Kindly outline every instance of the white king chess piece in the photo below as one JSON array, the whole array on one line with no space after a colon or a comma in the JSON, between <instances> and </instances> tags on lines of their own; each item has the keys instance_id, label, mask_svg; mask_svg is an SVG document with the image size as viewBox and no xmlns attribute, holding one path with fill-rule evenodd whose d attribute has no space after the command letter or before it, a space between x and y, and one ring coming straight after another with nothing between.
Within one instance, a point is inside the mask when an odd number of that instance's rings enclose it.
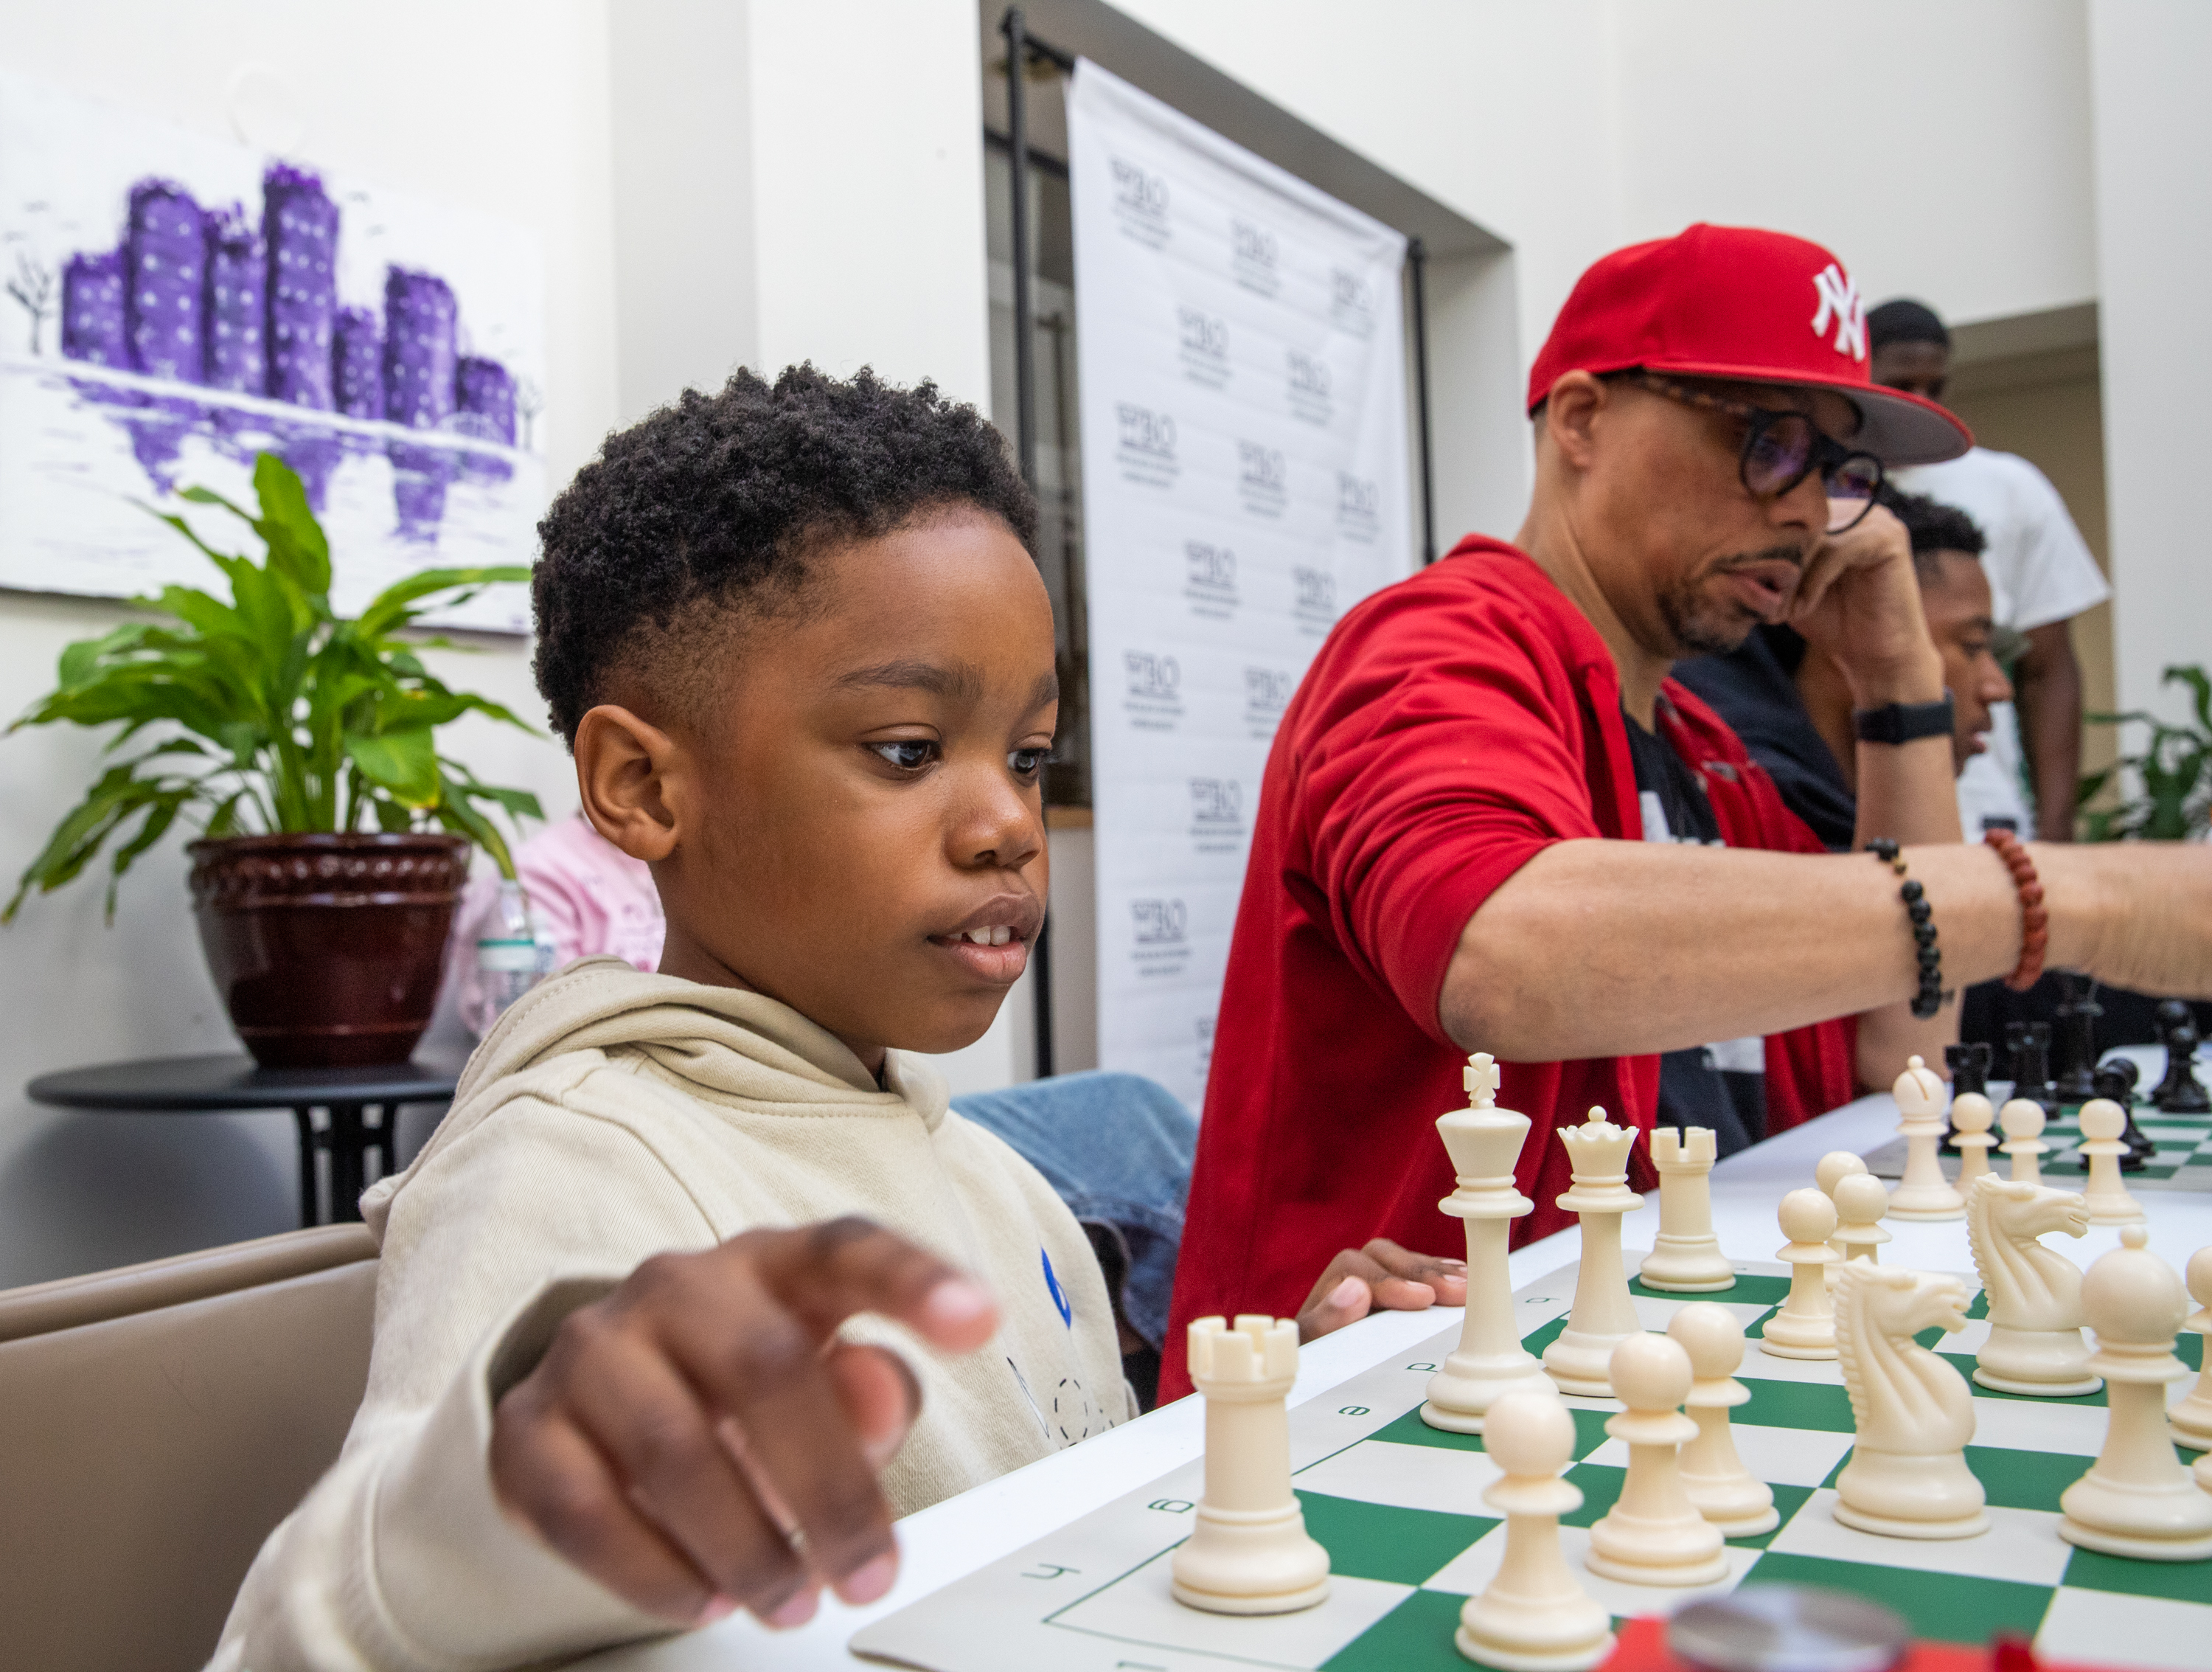
<instances>
[{"instance_id":1,"label":"white king chess piece","mask_svg":"<svg viewBox=\"0 0 2212 1672\"><path fill-rule=\"evenodd\" d=\"M2117 1556L2176 1562L2212 1558L2212 1494L2199 1488L2190 1469L2179 1462L2165 1407L2165 1385L2190 1373L2172 1350L2189 1308L2179 1275L2145 1247L2148 1233L2138 1224L2121 1229L2122 1246L2095 1261L2082 1281L2082 1310L2097 1344L2089 1367L2106 1381L2107 1432L2100 1454L2087 1473L2062 1493L2059 1536L2077 1546Z\"/></svg>"},{"instance_id":2,"label":"white king chess piece","mask_svg":"<svg viewBox=\"0 0 2212 1672\"><path fill-rule=\"evenodd\" d=\"M1713 1225L1709 1176L1717 1159L1717 1134L1709 1128L1663 1127L1652 1131L1648 1154L1660 1176L1660 1226L1652 1252L1642 1262L1639 1276L1647 1288L1674 1292L1710 1292L1733 1288L1736 1274L1721 1249Z\"/></svg>"},{"instance_id":3,"label":"white king chess piece","mask_svg":"<svg viewBox=\"0 0 2212 1672\"><path fill-rule=\"evenodd\" d=\"M1467 1304L1459 1345L1431 1377L1419 1415L1431 1427L1467 1433L1484 1432L1485 1415L1495 1400L1510 1391L1527 1389L1556 1395L1539 1360L1522 1347L1516 1324L1507 1260L1510 1220L1532 1213L1534 1203L1517 1190L1513 1172L1531 1124L1527 1116L1495 1106L1500 1073L1492 1055L1478 1052L1462 1073L1471 1106L1441 1116L1436 1124L1454 1163L1457 1189L1439 1204L1440 1212L1464 1220L1467 1256Z\"/></svg>"},{"instance_id":4,"label":"white king chess piece","mask_svg":"<svg viewBox=\"0 0 2212 1672\"><path fill-rule=\"evenodd\" d=\"M1642 1323L1633 1307L1621 1250L1621 1217L1642 1207L1643 1198L1626 1187L1627 1168L1638 1128L1609 1124L1601 1108L1592 1107L1583 1126L1559 1129L1558 1135L1571 1157L1572 1186L1555 1200L1559 1207L1580 1215L1581 1246L1575 1295L1565 1328L1543 1353L1543 1367L1561 1393L1600 1398L1612 1396L1609 1367L1613 1350L1625 1337L1642 1333Z\"/></svg>"},{"instance_id":5,"label":"white king chess piece","mask_svg":"<svg viewBox=\"0 0 2212 1672\"><path fill-rule=\"evenodd\" d=\"M2067 1397L2094 1394L2103 1383L2088 1368L2090 1352L2081 1333L2081 1274L2066 1258L2040 1243L2039 1237L2057 1231L2079 1239L2088 1229L2088 1213L2082 1198L2071 1192L1984 1174L1969 1192L1967 1228L1972 1256L1988 1301L1989 1334L1978 1356L1974 1383L2000 1391L2030 1396Z\"/></svg>"},{"instance_id":6,"label":"white king chess piece","mask_svg":"<svg viewBox=\"0 0 2212 1672\"><path fill-rule=\"evenodd\" d=\"M1945 1220L1964 1217L1965 1198L1943 1178L1938 1152L1946 1128L1942 1115L1943 1082L1915 1055L1894 1083L1893 1094L1901 1116L1899 1131L1907 1142L1907 1159L1904 1176L1889 1200L1889 1216L1900 1220Z\"/></svg>"},{"instance_id":7,"label":"white king chess piece","mask_svg":"<svg viewBox=\"0 0 2212 1672\"><path fill-rule=\"evenodd\" d=\"M1193 1535L1175 1551L1170 1568L1172 1593L1178 1602L1205 1611L1239 1614L1283 1614L1319 1604L1328 1595L1329 1563L1326 1550L1307 1534L1291 1481L1285 1397L1296 1377L1299 1332L1294 1320L1240 1314L1231 1326L1218 1316L1193 1321L1188 1328L1188 1368L1194 1386L1206 1397L1204 1485Z\"/></svg>"},{"instance_id":8,"label":"white king chess piece","mask_svg":"<svg viewBox=\"0 0 2212 1672\"><path fill-rule=\"evenodd\" d=\"M1903 1538L1943 1539L1971 1537L1989 1529L1984 1489L1963 1457L1975 1429L1974 1401L1966 1382L1949 1363L1912 1339L1932 1326L1954 1333L1963 1327L1969 1294L1957 1278L1855 1261L1848 1263L1835 1295L1840 1366L1856 1423L1854 1445L1837 1480L1836 1520L1862 1531Z\"/></svg>"}]
</instances>

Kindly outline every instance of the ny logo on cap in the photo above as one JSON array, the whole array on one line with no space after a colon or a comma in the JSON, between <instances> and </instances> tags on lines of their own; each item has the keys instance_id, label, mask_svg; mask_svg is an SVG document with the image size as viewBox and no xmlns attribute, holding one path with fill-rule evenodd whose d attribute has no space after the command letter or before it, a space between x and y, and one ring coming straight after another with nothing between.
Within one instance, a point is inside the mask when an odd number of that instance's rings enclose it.
<instances>
[{"instance_id":1,"label":"ny logo on cap","mask_svg":"<svg viewBox=\"0 0 2212 1672\"><path fill-rule=\"evenodd\" d=\"M1836 326L1835 351L1860 360L1867 357L1865 311L1854 281L1846 277L1837 264L1832 262L1814 279L1820 304L1810 325L1816 337L1825 335L1832 318Z\"/></svg>"}]
</instances>

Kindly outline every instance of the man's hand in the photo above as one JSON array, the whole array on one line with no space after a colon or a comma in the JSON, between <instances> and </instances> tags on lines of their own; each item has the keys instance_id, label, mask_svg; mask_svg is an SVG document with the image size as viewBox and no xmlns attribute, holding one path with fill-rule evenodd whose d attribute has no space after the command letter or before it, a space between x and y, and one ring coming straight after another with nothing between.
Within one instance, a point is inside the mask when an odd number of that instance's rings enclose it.
<instances>
[{"instance_id":1,"label":"man's hand","mask_svg":"<svg viewBox=\"0 0 2212 1672\"><path fill-rule=\"evenodd\" d=\"M635 1607L677 1622L701 1625L745 1606L773 1626L795 1626L811 1617L823 1584L853 1604L872 1601L890 1589L897 1565L890 1512L876 1481L919 1414L921 1395L910 1370L890 1351L840 1341L837 1326L863 1310L899 1321L939 1349L963 1353L981 1346L997 1328L996 1305L978 1284L902 1239L855 1217L789 1231L747 1232L708 1252L650 1258L613 1292L565 1319L538 1368L498 1401L490 1446L491 1480L502 1509L592 1578Z\"/></svg>"},{"instance_id":2,"label":"man's hand","mask_svg":"<svg viewBox=\"0 0 2212 1672\"><path fill-rule=\"evenodd\" d=\"M1942 660L1927 628L1907 531L1887 508L1876 504L1854 528L1825 539L1815 548L1798 588L1789 621L1815 649L1827 654L1843 672L1859 708L1938 700L1942 691ZM1830 502L1838 520L1856 508L1856 502Z\"/></svg>"},{"instance_id":3,"label":"man's hand","mask_svg":"<svg viewBox=\"0 0 2212 1672\"><path fill-rule=\"evenodd\" d=\"M1360 1319L1378 1305L1388 1310L1422 1310L1434 1304L1459 1305L1465 1302L1466 1262L1414 1253L1388 1239L1376 1238L1359 1249L1344 1249L1331 1261L1297 1314L1301 1342L1310 1341Z\"/></svg>"}]
</instances>

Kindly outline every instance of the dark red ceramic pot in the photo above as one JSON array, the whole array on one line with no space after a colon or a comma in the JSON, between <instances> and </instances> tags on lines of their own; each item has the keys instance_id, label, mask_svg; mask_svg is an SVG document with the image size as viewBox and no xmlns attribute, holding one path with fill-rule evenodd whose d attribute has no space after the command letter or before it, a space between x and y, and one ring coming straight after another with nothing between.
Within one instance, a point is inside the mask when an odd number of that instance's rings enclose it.
<instances>
[{"instance_id":1,"label":"dark red ceramic pot","mask_svg":"<svg viewBox=\"0 0 2212 1672\"><path fill-rule=\"evenodd\" d=\"M258 1063L270 1067L347 1067L406 1061L433 1016L448 927L467 875L470 844L461 836L426 834L270 835L204 839L189 844L195 914L210 968L239 1035Z\"/></svg>"}]
</instances>

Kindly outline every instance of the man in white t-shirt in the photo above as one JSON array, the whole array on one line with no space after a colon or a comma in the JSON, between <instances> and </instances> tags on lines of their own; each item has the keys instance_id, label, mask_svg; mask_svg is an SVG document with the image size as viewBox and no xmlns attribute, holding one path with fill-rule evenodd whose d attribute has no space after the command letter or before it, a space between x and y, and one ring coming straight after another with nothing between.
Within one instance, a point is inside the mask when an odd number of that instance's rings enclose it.
<instances>
[{"instance_id":1,"label":"man in white t-shirt","mask_svg":"<svg viewBox=\"0 0 2212 1672\"><path fill-rule=\"evenodd\" d=\"M2016 703L1996 707L1987 752L1973 758L1958 781L1962 826L1971 838L1992 821L2007 821L2046 842L2072 840L2074 796L2081 751L2082 683L2070 635L2070 620L2109 597L2111 590L2057 490L2035 465L2016 455L1977 447L1958 459L1893 471L1898 486L1966 511L1989 541L1983 558L1998 624L2024 635L2025 647L2012 671ZM1897 299L1869 312L1873 380L1940 402L1947 382L1950 350L1948 331L1938 316L1919 302Z\"/></svg>"}]
</instances>

